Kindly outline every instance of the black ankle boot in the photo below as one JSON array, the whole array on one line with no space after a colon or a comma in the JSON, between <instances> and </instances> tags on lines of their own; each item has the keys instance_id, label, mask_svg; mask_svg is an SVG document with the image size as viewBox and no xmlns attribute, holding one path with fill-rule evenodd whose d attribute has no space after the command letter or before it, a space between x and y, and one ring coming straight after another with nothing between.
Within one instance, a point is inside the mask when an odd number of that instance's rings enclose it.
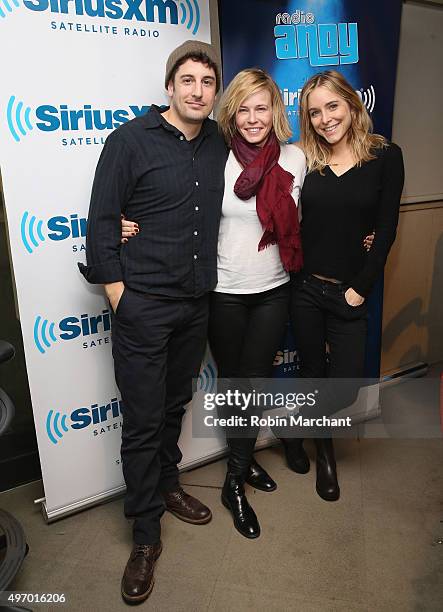
<instances>
[{"instance_id":1,"label":"black ankle boot","mask_svg":"<svg viewBox=\"0 0 443 612\"><path fill-rule=\"evenodd\" d=\"M277 488L277 484L275 482L266 471L263 467L258 464L254 459L252 459L249 467L248 472L246 479L247 483L257 489L267 492L272 492Z\"/></svg>"},{"instance_id":2,"label":"black ankle boot","mask_svg":"<svg viewBox=\"0 0 443 612\"><path fill-rule=\"evenodd\" d=\"M335 501L339 499L340 493L340 489L338 484L333 442L331 438L315 439L315 443L317 450L316 469L317 467L316 491L321 498L327 501Z\"/></svg>"},{"instance_id":3,"label":"black ankle boot","mask_svg":"<svg viewBox=\"0 0 443 612\"><path fill-rule=\"evenodd\" d=\"M248 538L257 538L260 534L260 527L255 512L249 504L244 491L244 479L242 476L233 474L228 472L225 481L222 491L221 498L223 505L231 512L233 519L235 528L244 536Z\"/></svg>"},{"instance_id":4,"label":"black ankle boot","mask_svg":"<svg viewBox=\"0 0 443 612\"><path fill-rule=\"evenodd\" d=\"M309 473L310 465L309 459L303 447L303 438L295 438L283 439L282 437L281 441L284 447L287 464L290 469L295 472L301 474Z\"/></svg>"}]
</instances>

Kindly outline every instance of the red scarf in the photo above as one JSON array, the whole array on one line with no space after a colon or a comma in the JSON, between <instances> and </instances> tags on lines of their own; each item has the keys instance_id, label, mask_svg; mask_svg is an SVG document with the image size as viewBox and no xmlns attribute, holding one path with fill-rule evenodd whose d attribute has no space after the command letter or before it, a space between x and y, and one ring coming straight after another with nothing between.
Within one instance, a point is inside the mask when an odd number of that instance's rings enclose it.
<instances>
[{"instance_id":1,"label":"red scarf","mask_svg":"<svg viewBox=\"0 0 443 612\"><path fill-rule=\"evenodd\" d=\"M232 139L231 148L238 162L244 168L237 180L234 187L234 192L241 200L247 200L256 194L256 210L264 231L258 246L259 252L271 244L278 244L279 252L284 269L288 272L297 272L302 268L303 260L298 212L291 194L293 186L294 176L282 168L278 163L280 152L280 144L272 131L266 143L262 148L249 143L236 133Z\"/></svg>"}]
</instances>

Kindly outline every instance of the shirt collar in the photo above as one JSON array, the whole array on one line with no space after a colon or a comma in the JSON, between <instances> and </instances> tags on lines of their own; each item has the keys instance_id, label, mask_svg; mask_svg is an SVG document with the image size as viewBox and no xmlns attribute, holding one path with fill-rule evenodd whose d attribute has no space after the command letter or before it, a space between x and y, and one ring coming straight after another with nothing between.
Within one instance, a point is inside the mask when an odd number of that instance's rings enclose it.
<instances>
[{"instance_id":1,"label":"shirt collar","mask_svg":"<svg viewBox=\"0 0 443 612\"><path fill-rule=\"evenodd\" d=\"M169 106L159 106L152 104L148 112L142 117L145 129L150 129L162 126L169 131L173 132L177 136L181 136L182 132L177 128L166 121L163 116L163 113L169 109ZM203 122L199 136L204 136L208 134L210 130L210 127L213 122L207 118Z\"/></svg>"}]
</instances>

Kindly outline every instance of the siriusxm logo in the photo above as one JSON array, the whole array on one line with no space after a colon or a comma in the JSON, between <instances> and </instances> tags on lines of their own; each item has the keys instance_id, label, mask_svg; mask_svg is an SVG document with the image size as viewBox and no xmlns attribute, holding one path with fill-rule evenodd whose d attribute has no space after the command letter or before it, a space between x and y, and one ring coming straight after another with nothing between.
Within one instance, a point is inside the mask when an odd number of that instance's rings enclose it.
<instances>
[{"instance_id":1,"label":"siriusxm logo","mask_svg":"<svg viewBox=\"0 0 443 612\"><path fill-rule=\"evenodd\" d=\"M112 398L106 405L93 404L87 407L81 407L74 410L68 415L52 410L49 411L46 419L46 431L49 439L53 444L57 444L69 430L79 430L84 429L92 425L97 425L102 424L111 419L116 419L122 415L122 401L116 398ZM109 431L111 426L107 426ZM117 426L112 428L117 430Z\"/></svg>"},{"instance_id":2,"label":"siriusxm logo","mask_svg":"<svg viewBox=\"0 0 443 612\"><path fill-rule=\"evenodd\" d=\"M23 101L18 101L13 94L8 101L6 117L9 130L14 140L18 142L35 127L44 132L52 132L57 130L66 131L76 131L111 130L135 117L141 116L149 110L148 106L140 106L131 105L125 109L95 109L89 104L84 104L81 109L70 109L65 103L58 106L48 104L40 105L33 112L30 106L25 106Z\"/></svg>"},{"instance_id":3,"label":"siriusxm logo","mask_svg":"<svg viewBox=\"0 0 443 612\"><path fill-rule=\"evenodd\" d=\"M372 84L370 87L366 89L366 90L362 88L356 91L369 113L372 113L375 107L375 101L376 99L375 90ZM286 88L280 90L284 104L285 106L290 108L294 107L298 108L299 100L302 89L301 87L296 91L292 91Z\"/></svg>"},{"instance_id":4,"label":"siriusxm logo","mask_svg":"<svg viewBox=\"0 0 443 612\"><path fill-rule=\"evenodd\" d=\"M81 336L84 337L95 336L111 330L111 318L109 309L104 309L101 314L97 315L82 314L80 317L74 316L68 316L64 318L57 324L46 319L40 315L35 318L33 332L33 336L36 347L41 354L45 354L52 345L60 340L72 340ZM103 343L95 341L91 346L101 345ZM85 342L83 348L88 348Z\"/></svg>"},{"instance_id":5,"label":"siriusxm logo","mask_svg":"<svg viewBox=\"0 0 443 612\"><path fill-rule=\"evenodd\" d=\"M297 25L291 24L279 24L274 27L276 58L281 59L297 59L308 58L311 66L325 66L357 63L359 59L358 42L358 28L357 23L324 24L301 23Z\"/></svg>"},{"instance_id":6,"label":"siriusxm logo","mask_svg":"<svg viewBox=\"0 0 443 612\"><path fill-rule=\"evenodd\" d=\"M62 215L52 217L46 221L39 219L35 216L30 214L29 211L25 211L22 217L20 228L22 242L27 252L31 253L44 242L48 239L56 242L65 240L68 238L84 238L86 235L87 219L76 214L71 214L69 217Z\"/></svg>"},{"instance_id":7,"label":"siriusxm logo","mask_svg":"<svg viewBox=\"0 0 443 612\"><path fill-rule=\"evenodd\" d=\"M16 8L20 6L19 0L0 0L0 18L5 18L7 15L7 13L10 13Z\"/></svg>"},{"instance_id":8,"label":"siriusxm logo","mask_svg":"<svg viewBox=\"0 0 443 612\"><path fill-rule=\"evenodd\" d=\"M197 379L197 389L206 392L213 392L215 387L216 375L215 368L209 361L202 369Z\"/></svg>"},{"instance_id":9,"label":"siriusxm logo","mask_svg":"<svg viewBox=\"0 0 443 612\"><path fill-rule=\"evenodd\" d=\"M296 91L292 91L287 88L282 89L284 90L280 90L283 100L284 105L288 107L298 106L298 102L302 89L303 88L300 88Z\"/></svg>"},{"instance_id":10,"label":"siriusxm logo","mask_svg":"<svg viewBox=\"0 0 443 612\"><path fill-rule=\"evenodd\" d=\"M298 354L296 350L290 350L286 349L284 350L279 350L276 355L274 359L273 366L277 367L283 365L293 364L298 362L299 360Z\"/></svg>"},{"instance_id":11,"label":"siriusxm logo","mask_svg":"<svg viewBox=\"0 0 443 612\"><path fill-rule=\"evenodd\" d=\"M49 11L54 14L84 16L114 20L120 20L153 23L168 23L172 25L182 24L195 35L198 31L200 24L200 9L198 0L23 0L23 5L26 9L37 12ZM12 4L16 8L20 6L20 0L0 0L0 17L6 17L13 9Z\"/></svg>"},{"instance_id":12,"label":"siriusxm logo","mask_svg":"<svg viewBox=\"0 0 443 612\"><path fill-rule=\"evenodd\" d=\"M367 90L361 89L356 91L360 97L363 103L366 107L369 113L373 112L375 105L375 99L376 99L374 86L372 84Z\"/></svg>"}]
</instances>

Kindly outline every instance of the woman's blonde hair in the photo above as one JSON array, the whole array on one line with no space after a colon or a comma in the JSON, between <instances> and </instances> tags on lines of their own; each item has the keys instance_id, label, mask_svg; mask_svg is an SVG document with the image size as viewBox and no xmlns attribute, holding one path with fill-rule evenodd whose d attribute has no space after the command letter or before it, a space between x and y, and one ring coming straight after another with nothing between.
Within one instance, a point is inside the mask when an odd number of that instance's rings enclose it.
<instances>
[{"instance_id":1,"label":"woman's blonde hair","mask_svg":"<svg viewBox=\"0 0 443 612\"><path fill-rule=\"evenodd\" d=\"M318 135L312 125L308 105L308 97L314 89L321 86L325 87L342 98L349 104L351 115L351 125L349 129L347 138L358 166L365 162L375 158L373 150L387 145L387 141L383 136L372 133L373 126L372 121L360 97L341 73L332 70L319 73L310 78L303 87L299 98L300 118L300 140L307 159L308 172L318 170L322 173L331 158L332 149L325 139Z\"/></svg>"},{"instance_id":2,"label":"woman's blonde hair","mask_svg":"<svg viewBox=\"0 0 443 612\"><path fill-rule=\"evenodd\" d=\"M269 74L262 70L257 68L250 68L241 71L235 76L223 94L218 109L217 118L220 130L229 146L233 137L237 131L236 120L236 115L242 103L245 99L259 91L264 89L269 91L271 96L272 109L273 127L277 139L281 142L285 142L290 138L292 134L288 119L279 88Z\"/></svg>"}]
</instances>

